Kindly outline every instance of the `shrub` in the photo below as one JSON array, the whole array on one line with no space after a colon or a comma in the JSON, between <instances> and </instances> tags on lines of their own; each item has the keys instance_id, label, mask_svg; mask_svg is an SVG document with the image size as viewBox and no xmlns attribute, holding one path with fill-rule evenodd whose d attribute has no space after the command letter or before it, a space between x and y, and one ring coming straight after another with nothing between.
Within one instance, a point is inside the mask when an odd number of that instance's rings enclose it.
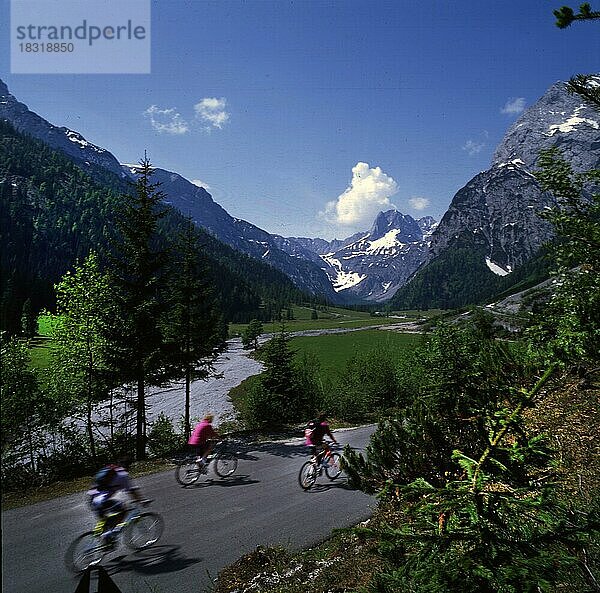
<instances>
[{"instance_id":1,"label":"shrub","mask_svg":"<svg viewBox=\"0 0 600 593\"><path fill-rule=\"evenodd\" d=\"M176 432L175 428L171 419L161 412L158 417L152 425L148 438L148 442L149 450L152 456L160 458L165 458L180 452L185 446L185 438L183 434Z\"/></svg>"}]
</instances>

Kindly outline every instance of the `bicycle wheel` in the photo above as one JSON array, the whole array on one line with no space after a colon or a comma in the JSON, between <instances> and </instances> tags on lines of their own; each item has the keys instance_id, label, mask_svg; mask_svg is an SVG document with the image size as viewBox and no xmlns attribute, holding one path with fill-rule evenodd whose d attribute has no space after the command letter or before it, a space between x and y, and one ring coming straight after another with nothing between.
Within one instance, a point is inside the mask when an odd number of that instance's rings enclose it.
<instances>
[{"instance_id":1,"label":"bicycle wheel","mask_svg":"<svg viewBox=\"0 0 600 593\"><path fill-rule=\"evenodd\" d=\"M164 521L160 514L152 512L147 512L141 514L133 519L124 529L123 536L123 541L127 547L136 550L144 549L152 545L158 541L162 534L164 529Z\"/></svg>"},{"instance_id":2,"label":"bicycle wheel","mask_svg":"<svg viewBox=\"0 0 600 593\"><path fill-rule=\"evenodd\" d=\"M187 458L178 464L175 472L175 476L178 483L184 486L190 485L197 481L201 473L199 467L194 458Z\"/></svg>"},{"instance_id":3,"label":"bicycle wheel","mask_svg":"<svg viewBox=\"0 0 600 593\"><path fill-rule=\"evenodd\" d=\"M298 478L300 486L305 490L309 489L313 486L316 481L318 475L318 471L317 467L315 463L310 461L306 461L303 465L300 470Z\"/></svg>"},{"instance_id":4,"label":"bicycle wheel","mask_svg":"<svg viewBox=\"0 0 600 593\"><path fill-rule=\"evenodd\" d=\"M236 471L238 463L238 459L234 454L225 452L216 455L214 461L215 472L219 477L223 478L227 477L231 475Z\"/></svg>"},{"instance_id":5,"label":"bicycle wheel","mask_svg":"<svg viewBox=\"0 0 600 593\"><path fill-rule=\"evenodd\" d=\"M340 455L336 453L331 453L330 457L326 466L325 470L327 477L331 480L338 478L341 473L340 460Z\"/></svg>"},{"instance_id":6,"label":"bicycle wheel","mask_svg":"<svg viewBox=\"0 0 600 593\"><path fill-rule=\"evenodd\" d=\"M95 535L92 530L83 534L74 540L69 547L65 555L65 562L68 568L73 572L78 573L83 571L87 568L99 564L107 551L107 548L101 538Z\"/></svg>"}]
</instances>

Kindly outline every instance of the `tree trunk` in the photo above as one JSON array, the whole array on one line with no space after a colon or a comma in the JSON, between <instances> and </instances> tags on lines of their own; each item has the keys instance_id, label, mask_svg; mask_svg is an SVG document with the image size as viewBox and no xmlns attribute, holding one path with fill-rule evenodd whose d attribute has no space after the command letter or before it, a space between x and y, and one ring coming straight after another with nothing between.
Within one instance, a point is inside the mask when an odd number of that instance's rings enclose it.
<instances>
[{"instance_id":1,"label":"tree trunk","mask_svg":"<svg viewBox=\"0 0 600 593\"><path fill-rule=\"evenodd\" d=\"M191 367L188 365L186 369L185 386L185 405L184 426L184 430L186 441L189 439L191 431L190 420L190 396L191 374Z\"/></svg>"},{"instance_id":2,"label":"tree trunk","mask_svg":"<svg viewBox=\"0 0 600 593\"><path fill-rule=\"evenodd\" d=\"M140 461L145 459L146 453L145 447L146 443L145 424L145 384L143 370L138 374L137 389L137 404L136 409L137 413L136 422L136 459Z\"/></svg>"},{"instance_id":3,"label":"tree trunk","mask_svg":"<svg viewBox=\"0 0 600 593\"><path fill-rule=\"evenodd\" d=\"M92 400L93 396L92 373L92 365L93 363L91 354L89 354L88 359L87 386L87 430L90 447L90 453L93 461L96 462L96 450L93 432L92 417Z\"/></svg>"},{"instance_id":4,"label":"tree trunk","mask_svg":"<svg viewBox=\"0 0 600 593\"><path fill-rule=\"evenodd\" d=\"M96 462L96 451L94 437L93 433L92 416L92 403L90 397L88 393L87 404L87 412L86 417L87 431L89 440L90 448L90 453L93 461Z\"/></svg>"},{"instance_id":5,"label":"tree trunk","mask_svg":"<svg viewBox=\"0 0 600 593\"><path fill-rule=\"evenodd\" d=\"M110 388L109 412L109 423L110 443L110 447L114 454L114 390Z\"/></svg>"}]
</instances>

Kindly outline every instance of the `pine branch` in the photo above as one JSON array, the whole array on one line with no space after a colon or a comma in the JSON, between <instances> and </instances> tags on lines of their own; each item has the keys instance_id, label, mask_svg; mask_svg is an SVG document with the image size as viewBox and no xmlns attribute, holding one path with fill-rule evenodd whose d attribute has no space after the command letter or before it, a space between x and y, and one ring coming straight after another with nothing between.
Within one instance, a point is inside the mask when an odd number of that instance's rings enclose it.
<instances>
[{"instance_id":1,"label":"pine branch","mask_svg":"<svg viewBox=\"0 0 600 593\"><path fill-rule=\"evenodd\" d=\"M556 365L551 365L533 388L527 393L523 393L524 396L516 407L504 423L504 425L498 432L478 461L471 483L471 492L475 492L477 488L477 482L482 470L483 466L492 452L499 444L509 429L516 421L525 406L540 390L550 378L554 371Z\"/></svg>"},{"instance_id":2,"label":"pine branch","mask_svg":"<svg viewBox=\"0 0 600 593\"><path fill-rule=\"evenodd\" d=\"M564 6L557 10L554 10L553 13L556 18L556 26L562 29L566 28L572 24L575 20L592 20L600 18L600 12L592 11L589 3L585 3L580 6L580 12L577 14L574 13L573 9L567 6Z\"/></svg>"}]
</instances>

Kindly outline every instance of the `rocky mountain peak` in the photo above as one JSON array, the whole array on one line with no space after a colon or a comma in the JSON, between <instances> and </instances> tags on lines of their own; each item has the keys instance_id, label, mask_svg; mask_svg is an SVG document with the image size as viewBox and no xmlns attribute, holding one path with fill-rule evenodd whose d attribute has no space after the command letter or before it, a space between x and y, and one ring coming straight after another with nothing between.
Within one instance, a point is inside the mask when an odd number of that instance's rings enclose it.
<instances>
[{"instance_id":1,"label":"rocky mountain peak","mask_svg":"<svg viewBox=\"0 0 600 593\"><path fill-rule=\"evenodd\" d=\"M549 88L537 102L523 112L510 128L496 150L491 165L496 167L512 163L517 163L530 170L536 167L540 150L558 146L566 160L578 171L588 170L600 167L600 114L580 97L569 93L564 82L557 82ZM595 77L593 82L600 81L600 77Z\"/></svg>"},{"instance_id":2,"label":"rocky mountain peak","mask_svg":"<svg viewBox=\"0 0 600 593\"><path fill-rule=\"evenodd\" d=\"M368 238L371 242L382 238L391 231L399 231L396 235L397 240L403 242L414 242L422 239L422 232L418 223L409 215L405 215L394 209L388 211L379 213L374 222L369 232Z\"/></svg>"},{"instance_id":3,"label":"rocky mountain peak","mask_svg":"<svg viewBox=\"0 0 600 593\"><path fill-rule=\"evenodd\" d=\"M84 169L88 168L92 165L96 165L106 169L122 177L126 177L117 160L110 152L95 145L88 141L79 133L70 129L53 125L32 111L24 104L20 102L10 93L6 84L0 79L0 117L9 121L17 130L28 134L63 152L73 159Z\"/></svg>"},{"instance_id":4,"label":"rocky mountain peak","mask_svg":"<svg viewBox=\"0 0 600 593\"><path fill-rule=\"evenodd\" d=\"M541 211L554 205L554 197L541 189L534 174L541 149L557 147L563 157L577 172L600 167L600 114L578 96L569 93L564 82L560 82L551 86L538 101L526 110L509 129L496 150L491 168L477 175L455 194L448 210L432 234L428 257L430 261L441 255L445 250L456 245L468 245L482 253L488 269L496 275L506 275L521 266L537 253L541 246L552 238L552 229L549 223L538 215Z\"/></svg>"}]
</instances>

